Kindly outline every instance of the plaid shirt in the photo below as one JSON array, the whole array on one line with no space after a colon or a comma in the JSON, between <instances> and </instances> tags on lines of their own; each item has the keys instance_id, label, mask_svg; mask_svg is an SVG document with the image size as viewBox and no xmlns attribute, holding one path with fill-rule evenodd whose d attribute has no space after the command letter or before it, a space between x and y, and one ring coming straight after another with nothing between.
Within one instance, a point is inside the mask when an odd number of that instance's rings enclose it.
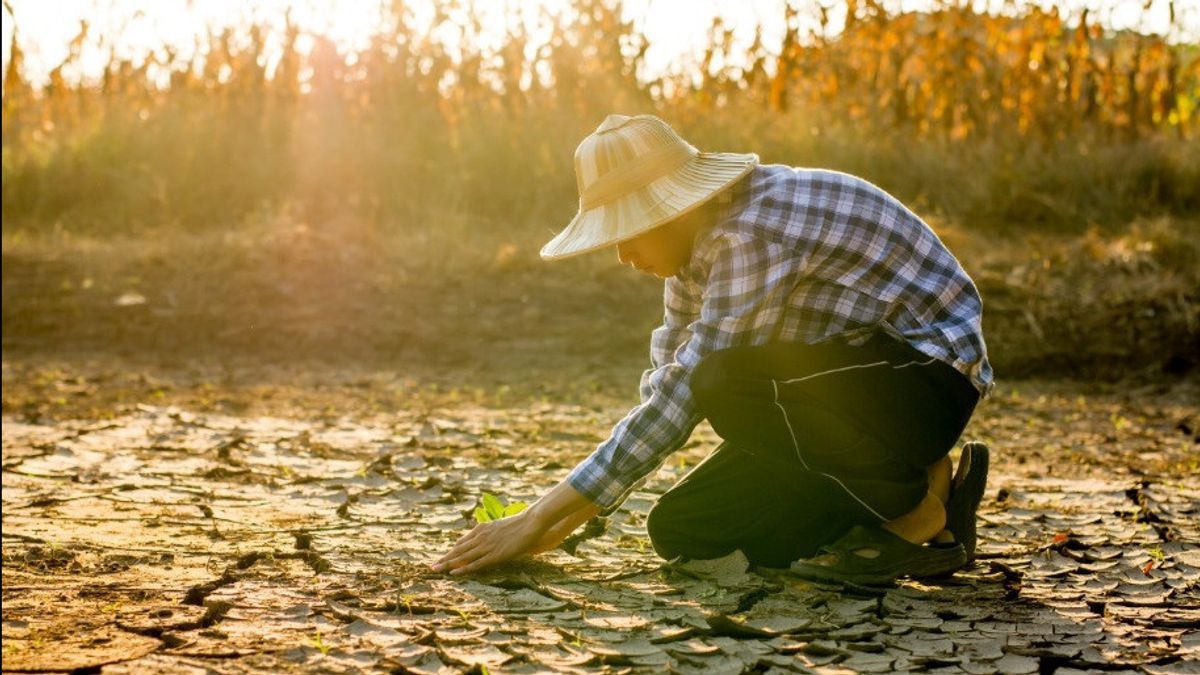
<instances>
[{"instance_id":1,"label":"plaid shirt","mask_svg":"<svg viewBox=\"0 0 1200 675\"><path fill-rule=\"evenodd\" d=\"M611 436L569 474L568 483L607 512L616 508L630 491L685 442L700 419L689 388L690 372L706 354L723 348L779 342L817 343L837 337L858 345L880 330L961 371L985 396L991 391L992 375L981 330L981 300L974 283L931 229L896 199L865 180L837 172L765 164L718 197L723 204L714 227L697 235L690 261L664 284L664 323L651 333L651 368L642 373L639 404L613 428Z\"/></svg>"}]
</instances>

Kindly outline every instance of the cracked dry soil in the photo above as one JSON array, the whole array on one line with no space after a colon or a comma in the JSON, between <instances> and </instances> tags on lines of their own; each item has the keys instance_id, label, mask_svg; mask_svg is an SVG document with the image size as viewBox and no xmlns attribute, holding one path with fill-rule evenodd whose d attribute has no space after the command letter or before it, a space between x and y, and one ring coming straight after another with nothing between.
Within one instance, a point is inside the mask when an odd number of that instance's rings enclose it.
<instances>
[{"instance_id":1,"label":"cracked dry soil","mask_svg":"<svg viewBox=\"0 0 1200 675\"><path fill-rule=\"evenodd\" d=\"M497 409L450 402L427 411L316 421L310 416L238 416L142 405L112 419L47 422L8 416L3 422L3 670L103 672L646 672L865 672L1070 673L1083 671L1200 673L1200 485L1194 389L1133 395L1093 394L1087 385L1019 385L982 405L965 438L987 441L993 447L993 471L981 514L981 558L967 570L935 584L910 582L868 593L805 583L780 570L749 569L739 553L714 561L666 564L655 557L644 532L644 514L655 498L716 445L706 426L607 522L593 522L564 549L468 579L433 574L427 566L461 533L482 490L528 501L558 480L624 410L540 403Z\"/></svg>"}]
</instances>

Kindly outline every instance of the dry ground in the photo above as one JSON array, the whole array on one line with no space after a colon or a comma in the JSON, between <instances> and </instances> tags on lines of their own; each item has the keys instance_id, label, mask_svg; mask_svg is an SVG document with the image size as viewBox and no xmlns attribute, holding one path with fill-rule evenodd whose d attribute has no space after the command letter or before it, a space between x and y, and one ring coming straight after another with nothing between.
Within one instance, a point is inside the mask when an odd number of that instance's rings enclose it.
<instances>
[{"instance_id":1,"label":"dry ground","mask_svg":"<svg viewBox=\"0 0 1200 675\"><path fill-rule=\"evenodd\" d=\"M709 563L667 564L656 558L646 539L643 516L654 498L712 449L715 438L706 427L607 523L596 523L568 548L467 580L431 573L426 566L461 533L482 490L528 500L561 478L623 411L623 403L599 393L567 401L432 389L382 373L366 378L318 368L287 386L268 370L216 373L225 383L171 382L101 373L64 377L63 371L6 362L3 440L3 670L73 670L106 672L453 671L528 672L545 670L723 672L753 671L1042 673L1098 670L1179 673L1200 671L1200 489L1195 382L1131 390L1106 386L1036 382L1009 383L979 411L967 434L994 447L995 465L983 508L980 561L954 578L867 593L804 583L782 570L750 570L739 555ZM106 403L101 388L122 389L142 403Z\"/></svg>"}]
</instances>

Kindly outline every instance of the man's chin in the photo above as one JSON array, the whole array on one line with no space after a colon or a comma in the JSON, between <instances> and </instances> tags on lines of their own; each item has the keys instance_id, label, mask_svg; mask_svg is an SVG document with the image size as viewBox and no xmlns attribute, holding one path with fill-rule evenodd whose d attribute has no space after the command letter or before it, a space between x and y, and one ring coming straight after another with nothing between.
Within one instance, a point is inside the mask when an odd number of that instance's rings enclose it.
<instances>
[{"instance_id":1,"label":"man's chin","mask_svg":"<svg viewBox=\"0 0 1200 675\"><path fill-rule=\"evenodd\" d=\"M678 268L669 272L657 267L652 267L648 266L646 267L638 268L639 271L648 275L664 280L673 276L678 272Z\"/></svg>"}]
</instances>

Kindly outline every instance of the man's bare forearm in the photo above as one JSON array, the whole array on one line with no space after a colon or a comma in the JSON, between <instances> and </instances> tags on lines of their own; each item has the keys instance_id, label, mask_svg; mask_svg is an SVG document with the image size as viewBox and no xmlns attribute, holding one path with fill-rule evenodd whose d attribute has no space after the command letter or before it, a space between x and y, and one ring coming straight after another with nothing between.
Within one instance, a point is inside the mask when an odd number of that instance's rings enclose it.
<instances>
[{"instance_id":1,"label":"man's bare forearm","mask_svg":"<svg viewBox=\"0 0 1200 675\"><path fill-rule=\"evenodd\" d=\"M555 548L561 544L565 539L569 535L581 525L600 513L601 509L592 502L586 500L585 504L568 513L546 530L532 552L539 553Z\"/></svg>"},{"instance_id":2,"label":"man's bare forearm","mask_svg":"<svg viewBox=\"0 0 1200 675\"><path fill-rule=\"evenodd\" d=\"M576 527L599 513L601 509L567 482L562 481L543 496L529 508L529 516L539 523L544 529L557 531L566 526L563 536Z\"/></svg>"}]
</instances>

